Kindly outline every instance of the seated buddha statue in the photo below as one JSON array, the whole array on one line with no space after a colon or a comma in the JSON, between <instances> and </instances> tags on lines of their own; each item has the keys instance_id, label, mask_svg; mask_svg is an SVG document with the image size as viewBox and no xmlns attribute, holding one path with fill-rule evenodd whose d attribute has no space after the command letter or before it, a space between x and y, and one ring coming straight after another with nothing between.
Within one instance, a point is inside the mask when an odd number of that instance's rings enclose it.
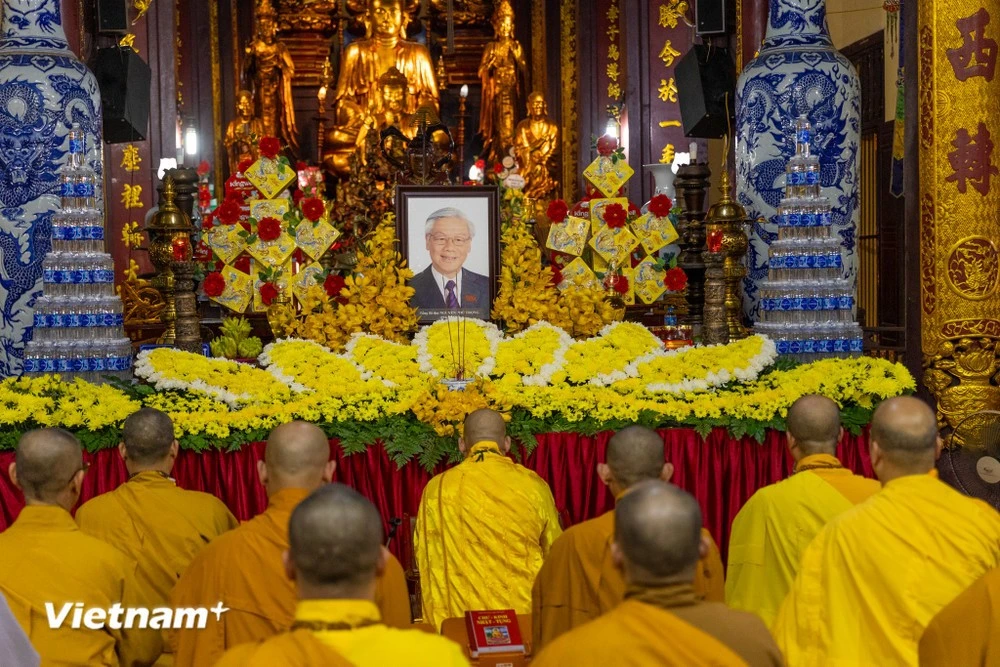
<instances>
[{"instance_id":1,"label":"seated buddha statue","mask_svg":"<svg viewBox=\"0 0 1000 667\"><path fill-rule=\"evenodd\" d=\"M547 105L543 95L537 91L528 96L527 109L528 117L518 123L514 133L514 142L515 152L520 168L520 173L525 179L525 195L533 199L543 199L552 195L559 185L551 176L552 168L551 160L558 146L559 127L547 118Z\"/></svg>"}]
</instances>

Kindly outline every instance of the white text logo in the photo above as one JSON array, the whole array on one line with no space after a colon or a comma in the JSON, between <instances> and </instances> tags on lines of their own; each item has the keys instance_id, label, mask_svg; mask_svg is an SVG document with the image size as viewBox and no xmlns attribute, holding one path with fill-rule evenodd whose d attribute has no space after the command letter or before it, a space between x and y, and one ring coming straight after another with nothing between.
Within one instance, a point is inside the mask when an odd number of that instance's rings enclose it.
<instances>
[{"instance_id":1,"label":"white text logo","mask_svg":"<svg viewBox=\"0 0 1000 667\"><path fill-rule=\"evenodd\" d=\"M61 628L68 623L71 628L76 629L85 628L97 631L106 627L113 630L126 629L205 629L210 613L214 615L216 621L221 620L221 615L229 610L220 602L209 608L202 607L192 608L124 608L117 602L107 609L96 607L85 608L83 603L65 603L57 610L53 603L47 602L45 606L49 627L53 629Z\"/></svg>"}]
</instances>

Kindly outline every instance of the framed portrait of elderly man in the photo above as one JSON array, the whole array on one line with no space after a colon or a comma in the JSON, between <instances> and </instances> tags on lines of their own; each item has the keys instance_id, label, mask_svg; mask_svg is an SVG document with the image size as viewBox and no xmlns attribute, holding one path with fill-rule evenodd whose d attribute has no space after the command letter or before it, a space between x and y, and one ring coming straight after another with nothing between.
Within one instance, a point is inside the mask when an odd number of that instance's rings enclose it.
<instances>
[{"instance_id":1,"label":"framed portrait of elderly man","mask_svg":"<svg viewBox=\"0 0 1000 667\"><path fill-rule=\"evenodd\" d=\"M499 260L499 204L497 188L488 186L398 186L396 194L397 235L401 242L401 251L414 275L409 284L415 291L410 303L417 308L420 323L429 323L445 317L458 315L488 320L495 294Z\"/></svg>"}]
</instances>

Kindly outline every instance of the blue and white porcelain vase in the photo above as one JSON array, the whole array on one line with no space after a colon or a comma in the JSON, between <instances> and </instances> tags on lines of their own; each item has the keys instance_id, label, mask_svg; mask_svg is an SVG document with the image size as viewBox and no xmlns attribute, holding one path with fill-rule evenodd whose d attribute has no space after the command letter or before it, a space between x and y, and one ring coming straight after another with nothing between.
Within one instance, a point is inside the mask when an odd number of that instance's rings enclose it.
<instances>
[{"instance_id":1,"label":"blue and white porcelain vase","mask_svg":"<svg viewBox=\"0 0 1000 667\"><path fill-rule=\"evenodd\" d=\"M834 48L826 24L825 0L769 0L769 24L760 52L741 73L737 85L736 169L738 198L752 220L763 218L766 222L754 222L747 257L748 273L744 281L744 311L752 321L758 321L759 297L757 283L768 276L768 247L777 237L777 226L773 221L785 187L785 165L795 152L795 119L806 115L814 131L811 152L820 157L822 194L832 203L832 234L840 239L846 277L856 286L857 264L854 235L860 218L858 166L861 98L859 77L850 62Z\"/></svg>"},{"instance_id":2,"label":"blue and white porcelain vase","mask_svg":"<svg viewBox=\"0 0 1000 667\"><path fill-rule=\"evenodd\" d=\"M0 377L21 374L24 347L31 334L34 302L42 291L42 260L51 248L51 215L60 208L59 169L68 163L69 145L68 131L76 123L86 134L86 159L97 175L97 206L103 211L101 192L102 157L100 92L94 76L69 48L61 22L60 0L2 0L3 21L0 30L0 309Z\"/></svg>"}]
</instances>

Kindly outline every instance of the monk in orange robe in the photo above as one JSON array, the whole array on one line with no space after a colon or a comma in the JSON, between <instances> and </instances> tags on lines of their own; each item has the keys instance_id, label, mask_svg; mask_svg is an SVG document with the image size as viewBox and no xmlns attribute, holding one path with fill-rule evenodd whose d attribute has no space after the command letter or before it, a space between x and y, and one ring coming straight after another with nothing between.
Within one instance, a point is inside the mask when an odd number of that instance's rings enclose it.
<instances>
[{"instance_id":1,"label":"monk in orange robe","mask_svg":"<svg viewBox=\"0 0 1000 667\"><path fill-rule=\"evenodd\" d=\"M388 553L382 545L383 535L381 520L375 507L359 493L339 483L318 488L296 507L289 522L289 549L284 558L285 573L296 585L298 601L291 630L253 644L244 644L226 652L216 667L312 667L316 666L333 667L352 665L359 667L405 666L412 667L456 667L468 665L460 646L440 636L413 629L398 629L385 626L374 602L377 576L385 571Z\"/></svg>"},{"instance_id":2,"label":"monk in orange robe","mask_svg":"<svg viewBox=\"0 0 1000 667\"><path fill-rule=\"evenodd\" d=\"M99 630L84 625L72 628L75 603L82 603L83 610L98 609L110 615L114 605L149 608L149 602L142 597L135 577L136 563L115 548L80 531L69 512L78 500L85 471L80 444L73 434L57 429L43 429L26 433L19 441L14 463L9 468L10 478L24 493L26 506L12 525L0 535L0 589L16 618L40 655L43 665L151 665L161 653L161 640L158 630L116 629L106 622ZM61 627L52 628L49 623L66 611Z\"/></svg>"},{"instance_id":3,"label":"monk in orange robe","mask_svg":"<svg viewBox=\"0 0 1000 667\"><path fill-rule=\"evenodd\" d=\"M264 461L258 462L258 474L267 492L269 504L265 512L213 541L196 556L173 590L170 607L209 607L220 601L229 609L217 622L211 617L205 630L177 630L169 636L177 665L213 665L227 649L242 643L257 641L287 630L293 623L296 599L294 584L284 574L281 555L288 549L288 524L292 511L310 492L331 480L336 464L331 460L328 439L319 427L303 422L292 422L275 428L268 438ZM392 559L377 584L376 600L386 625L401 626L410 624L409 600L404 574L398 562Z\"/></svg>"},{"instance_id":4,"label":"monk in orange robe","mask_svg":"<svg viewBox=\"0 0 1000 667\"><path fill-rule=\"evenodd\" d=\"M557 539L535 581L532 593L533 641L537 651L560 635L607 612L622 601L626 586L620 569L615 566L611 554L615 514L613 510L598 517L571 527ZM633 486L643 481L658 479L668 482L674 473L673 464L664 462L663 440L654 430L632 425L613 436L607 445L606 462L598 465L598 476L619 499ZM719 551L707 530L701 529L705 549L695 570L694 593L699 600L722 602L724 595L724 574Z\"/></svg>"},{"instance_id":5,"label":"monk in orange robe","mask_svg":"<svg viewBox=\"0 0 1000 667\"><path fill-rule=\"evenodd\" d=\"M1000 568L994 568L965 591L936 615L927 627L919 643L919 662L922 667L981 666L1000 665Z\"/></svg>"},{"instance_id":6,"label":"monk in orange robe","mask_svg":"<svg viewBox=\"0 0 1000 667\"><path fill-rule=\"evenodd\" d=\"M77 510L76 519L82 531L114 546L138 563L138 582L145 588L144 595L158 606L166 606L171 591L182 573L195 556L208 542L239 524L222 501L210 494L180 489L170 475L179 449L169 415L152 408L143 408L125 419L119 451L129 473L129 480L112 491L93 498Z\"/></svg>"},{"instance_id":7,"label":"monk in orange robe","mask_svg":"<svg viewBox=\"0 0 1000 667\"><path fill-rule=\"evenodd\" d=\"M807 394L790 405L787 416L787 441L789 450L796 462L793 474L787 479L760 489L751 497L735 517L731 528L725 602L731 607L757 613L770 628L796 575L803 551L829 521L870 497L882 488L878 481L854 474L835 457L836 447L843 433L838 404L826 397Z\"/></svg>"},{"instance_id":8,"label":"monk in orange robe","mask_svg":"<svg viewBox=\"0 0 1000 667\"><path fill-rule=\"evenodd\" d=\"M726 665L776 666L784 664L781 655L762 621L753 614L731 610L721 603L699 601L692 586L703 546L701 510L693 496L659 479L637 483L617 501L611 557L624 574L626 590L623 602L602 616L566 632L546 646L532 663L533 667L561 667L569 665L665 666Z\"/></svg>"},{"instance_id":9,"label":"monk in orange robe","mask_svg":"<svg viewBox=\"0 0 1000 667\"><path fill-rule=\"evenodd\" d=\"M459 446L466 458L462 463L430 480L422 495L414 536L414 551L420 575L424 619L438 629L446 618L463 616L467 610L512 609L519 614L528 614L531 608L531 586L547 552L561 531L551 489L537 474L517 464L506 456L511 444L502 415L492 410L480 408L465 419Z\"/></svg>"}]
</instances>

